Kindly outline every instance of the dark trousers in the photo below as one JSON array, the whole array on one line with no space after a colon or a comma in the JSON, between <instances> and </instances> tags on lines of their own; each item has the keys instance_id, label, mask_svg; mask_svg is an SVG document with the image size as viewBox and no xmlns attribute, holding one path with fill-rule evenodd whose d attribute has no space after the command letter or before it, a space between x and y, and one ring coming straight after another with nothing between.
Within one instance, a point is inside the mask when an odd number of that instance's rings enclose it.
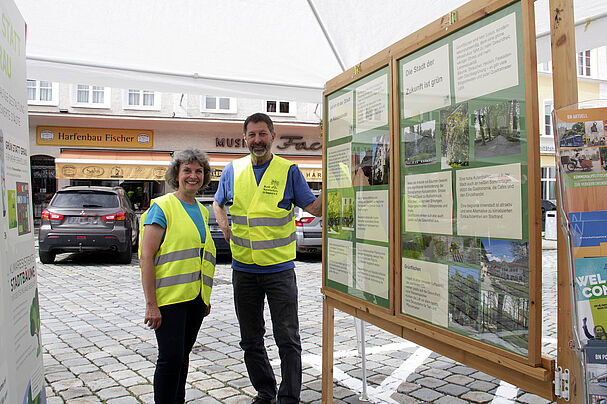
<instances>
[{"instance_id":1,"label":"dark trousers","mask_svg":"<svg viewBox=\"0 0 607 404\"><path fill-rule=\"evenodd\" d=\"M189 363L189 355L195 342L207 307L202 300L201 295L193 300L160 307L162 318L161 326L156 331L156 336L159 352L154 377L154 399L156 404L181 404L185 402L185 387Z\"/></svg>"},{"instance_id":2,"label":"dark trousers","mask_svg":"<svg viewBox=\"0 0 607 404\"><path fill-rule=\"evenodd\" d=\"M265 296L267 296L273 327L274 337L279 350L282 380L278 393L278 403L298 403L301 389L302 372L298 312L298 294L295 271L291 269L276 273L262 274L249 273L233 270L233 281L235 308L240 327L241 337L240 345L244 352L244 359L252 385L257 390L259 398L274 399L277 393L274 373L269 361L264 343L265 325L263 313Z\"/></svg>"}]
</instances>

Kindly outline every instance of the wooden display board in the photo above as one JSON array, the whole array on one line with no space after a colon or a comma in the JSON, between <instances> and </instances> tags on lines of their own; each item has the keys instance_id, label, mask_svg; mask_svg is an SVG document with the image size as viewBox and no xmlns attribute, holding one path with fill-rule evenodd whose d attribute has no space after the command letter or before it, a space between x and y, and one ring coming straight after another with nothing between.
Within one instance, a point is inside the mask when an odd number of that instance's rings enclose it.
<instances>
[{"instance_id":1,"label":"wooden display board","mask_svg":"<svg viewBox=\"0 0 607 404\"><path fill-rule=\"evenodd\" d=\"M323 237L323 286L324 302L323 345L323 402L331 402L333 381L333 309L337 308L423 346L551 400L554 360L541 356L541 236L538 107L533 0L474 0L328 82L324 96L323 194L325 206Z\"/></svg>"}]
</instances>

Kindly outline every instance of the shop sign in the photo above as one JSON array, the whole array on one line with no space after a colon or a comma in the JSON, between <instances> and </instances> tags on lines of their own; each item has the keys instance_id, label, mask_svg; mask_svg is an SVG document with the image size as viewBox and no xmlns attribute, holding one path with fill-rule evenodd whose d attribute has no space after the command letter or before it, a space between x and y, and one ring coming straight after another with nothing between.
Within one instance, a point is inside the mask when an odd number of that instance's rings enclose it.
<instances>
[{"instance_id":1,"label":"shop sign","mask_svg":"<svg viewBox=\"0 0 607 404\"><path fill-rule=\"evenodd\" d=\"M126 129L89 128L71 127L38 126L36 134L36 144L42 146L94 147L113 148L146 149L153 149L153 130Z\"/></svg>"},{"instance_id":2,"label":"shop sign","mask_svg":"<svg viewBox=\"0 0 607 404\"><path fill-rule=\"evenodd\" d=\"M283 135L277 137L274 142L277 149L282 151L286 150L307 151L320 151L322 148L322 144L320 140L311 142L306 141L302 135ZM247 145L243 138L239 137L215 137L216 147L235 148L247 149Z\"/></svg>"},{"instance_id":3,"label":"shop sign","mask_svg":"<svg viewBox=\"0 0 607 404\"><path fill-rule=\"evenodd\" d=\"M168 166L140 165L100 164L82 164L56 163L56 174L57 178L70 179L99 179L122 180L164 180L164 176Z\"/></svg>"}]
</instances>

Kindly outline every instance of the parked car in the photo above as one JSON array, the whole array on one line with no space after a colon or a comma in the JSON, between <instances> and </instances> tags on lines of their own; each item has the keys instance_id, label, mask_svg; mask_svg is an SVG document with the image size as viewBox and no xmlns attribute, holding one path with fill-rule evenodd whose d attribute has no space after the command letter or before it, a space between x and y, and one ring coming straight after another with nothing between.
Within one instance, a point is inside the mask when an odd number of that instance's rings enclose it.
<instances>
[{"instance_id":1,"label":"parked car","mask_svg":"<svg viewBox=\"0 0 607 404\"><path fill-rule=\"evenodd\" d=\"M322 218L313 216L299 207L295 207L294 210L296 229L296 251L299 253L305 253L320 252L322 249Z\"/></svg>"},{"instance_id":2,"label":"parked car","mask_svg":"<svg viewBox=\"0 0 607 404\"><path fill-rule=\"evenodd\" d=\"M231 255L230 244L225 240L223 233L217 223L213 209L213 197L208 197L204 196L202 197L196 197L196 199L206 207L209 211L209 221L208 225L218 254L225 255ZM231 202L225 205L228 216L228 223L231 223L231 217L229 211L231 204Z\"/></svg>"},{"instance_id":3,"label":"parked car","mask_svg":"<svg viewBox=\"0 0 607 404\"><path fill-rule=\"evenodd\" d=\"M137 247L139 227L138 218L124 190L119 187L85 186L73 186L58 190L51 200L47 208L41 214L41 225L39 233L39 256L42 263L53 263L57 253L70 252L97 251L115 251L118 262L123 263L130 263L133 249Z\"/></svg>"},{"instance_id":4,"label":"parked car","mask_svg":"<svg viewBox=\"0 0 607 404\"><path fill-rule=\"evenodd\" d=\"M545 199L541 200L541 204L542 224L542 231L546 230L545 229L546 212L550 211L555 210L557 209L555 204L549 200L543 200Z\"/></svg>"}]
</instances>

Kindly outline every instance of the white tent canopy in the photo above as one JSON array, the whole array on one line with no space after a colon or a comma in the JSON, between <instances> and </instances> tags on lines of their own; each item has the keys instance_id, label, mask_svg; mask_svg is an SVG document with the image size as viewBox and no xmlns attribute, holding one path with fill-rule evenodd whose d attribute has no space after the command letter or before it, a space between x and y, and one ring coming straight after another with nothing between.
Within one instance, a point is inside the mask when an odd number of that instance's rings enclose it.
<instances>
[{"instance_id":1,"label":"white tent canopy","mask_svg":"<svg viewBox=\"0 0 607 404\"><path fill-rule=\"evenodd\" d=\"M15 0L27 23L27 66L29 78L63 82L94 84L122 88L134 88L224 96L280 99L303 102L321 102L321 95L326 81L465 3L465 0L347 0L132 0ZM575 15L580 24L577 35L579 51L606 44L607 0L577 0L575 4ZM548 0L539 0L536 4L536 31L538 35L538 58L542 61L550 59L550 46Z\"/></svg>"}]
</instances>

